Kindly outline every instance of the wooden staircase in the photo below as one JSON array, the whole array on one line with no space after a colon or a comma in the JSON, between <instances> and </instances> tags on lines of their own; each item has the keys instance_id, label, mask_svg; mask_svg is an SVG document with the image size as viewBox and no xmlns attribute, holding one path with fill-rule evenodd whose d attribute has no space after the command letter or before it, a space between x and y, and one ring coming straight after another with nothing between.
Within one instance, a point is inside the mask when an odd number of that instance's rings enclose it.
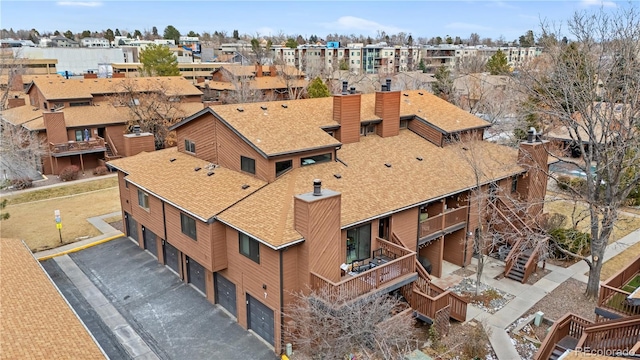
<instances>
[{"instance_id":1,"label":"wooden staircase","mask_svg":"<svg viewBox=\"0 0 640 360\"><path fill-rule=\"evenodd\" d=\"M513 265L508 273L506 273L506 277L510 278L510 279L524 283L525 281L525 268L527 263L531 257L532 251L530 249L516 255L516 259Z\"/></svg>"},{"instance_id":2,"label":"wooden staircase","mask_svg":"<svg viewBox=\"0 0 640 360\"><path fill-rule=\"evenodd\" d=\"M106 147L105 154L105 158L107 161L121 158L124 156L119 155L116 150L109 142L105 142L105 149Z\"/></svg>"}]
</instances>

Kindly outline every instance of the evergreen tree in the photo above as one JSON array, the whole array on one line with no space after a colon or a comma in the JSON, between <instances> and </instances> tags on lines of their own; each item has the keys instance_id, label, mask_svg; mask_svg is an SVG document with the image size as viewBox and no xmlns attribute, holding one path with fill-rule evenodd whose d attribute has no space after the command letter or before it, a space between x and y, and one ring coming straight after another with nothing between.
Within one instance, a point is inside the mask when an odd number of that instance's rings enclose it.
<instances>
[{"instance_id":1,"label":"evergreen tree","mask_svg":"<svg viewBox=\"0 0 640 360\"><path fill-rule=\"evenodd\" d=\"M122 35L118 28L116 28L114 35L117 36L122 36Z\"/></svg>"},{"instance_id":2,"label":"evergreen tree","mask_svg":"<svg viewBox=\"0 0 640 360\"><path fill-rule=\"evenodd\" d=\"M308 86L307 91L309 98L316 98L327 97L332 96L327 86L320 77L316 77Z\"/></svg>"},{"instance_id":3,"label":"evergreen tree","mask_svg":"<svg viewBox=\"0 0 640 360\"><path fill-rule=\"evenodd\" d=\"M107 29L104 36L109 42L113 42L115 37L112 29Z\"/></svg>"},{"instance_id":4,"label":"evergreen tree","mask_svg":"<svg viewBox=\"0 0 640 360\"><path fill-rule=\"evenodd\" d=\"M141 72L146 76L180 76L177 59L167 46L154 44L149 44L140 54L140 61L143 66Z\"/></svg>"},{"instance_id":5,"label":"evergreen tree","mask_svg":"<svg viewBox=\"0 0 640 360\"><path fill-rule=\"evenodd\" d=\"M181 35L179 31L174 27L174 26L170 25L164 29L163 38L166 39L173 39L177 45L179 43L179 39Z\"/></svg>"},{"instance_id":6,"label":"evergreen tree","mask_svg":"<svg viewBox=\"0 0 640 360\"><path fill-rule=\"evenodd\" d=\"M489 71L491 75L500 75L509 74L510 70L506 56L500 49L487 61L486 67L487 71Z\"/></svg>"},{"instance_id":7,"label":"evergreen tree","mask_svg":"<svg viewBox=\"0 0 640 360\"><path fill-rule=\"evenodd\" d=\"M187 35L187 36L192 37L198 37L201 36L197 33L195 33L192 29Z\"/></svg>"},{"instance_id":8,"label":"evergreen tree","mask_svg":"<svg viewBox=\"0 0 640 360\"><path fill-rule=\"evenodd\" d=\"M232 35L235 40L239 40L240 39L239 35L239 31L236 29L233 30L233 35Z\"/></svg>"},{"instance_id":9,"label":"evergreen tree","mask_svg":"<svg viewBox=\"0 0 640 360\"><path fill-rule=\"evenodd\" d=\"M453 86L453 81L451 78L450 70L443 65L435 71L434 77L436 81L431 84L433 93L443 99L449 101L451 97Z\"/></svg>"},{"instance_id":10,"label":"evergreen tree","mask_svg":"<svg viewBox=\"0 0 640 360\"><path fill-rule=\"evenodd\" d=\"M74 34L69 30L67 30L64 34L65 37L72 40L74 39Z\"/></svg>"},{"instance_id":11,"label":"evergreen tree","mask_svg":"<svg viewBox=\"0 0 640 360\"><path fill-rule=\"evenodd\" d=\"M286 47L293 49L297 48L298 44L295 39L291 38L288 38L286 43L285 44Z\"/></svg>"},{"instance_id":12,"label":"evergreen tree","mask_svg":"<svg viewBox=\"0 0 640 360\"><path fill-rule=\"evenodd\" d=\"M427 71L427 68L424 59L420 59L419 66L418 64L418 69L424 73L428 72Z\"/></svg>"},{"instance_id":13,"label":"evergreen tree","mask_svg":"<svg viewBox=\"0 0 640 360\"><path fill-rule=\"evenodd\" d=\"M154 37L158 37L159 36L158 34L158 30L156 26L153 26L152 29L152 34Z\"/></svg>"},{"instance_id":14,"label":"evergreen tree","mask_svg":"<svg viewBox=\"0 0 640 360\"><path fill-rule=\"evenodd\" d=\"M142 38L143 36L141 32L141 31L136 29L133 34L133 37L136 38Z\"/></svg>"},{"instance_id":15,"label":"evergreen tree","mask_svg":"<svg viewBox=\"0 0 640 360\"><path fill-rule=\"evenodd\" d=\"M84 30L81 34L80 38L86 38L91 37L91 32L88 30Z\"/></svg>"}]
</instances>

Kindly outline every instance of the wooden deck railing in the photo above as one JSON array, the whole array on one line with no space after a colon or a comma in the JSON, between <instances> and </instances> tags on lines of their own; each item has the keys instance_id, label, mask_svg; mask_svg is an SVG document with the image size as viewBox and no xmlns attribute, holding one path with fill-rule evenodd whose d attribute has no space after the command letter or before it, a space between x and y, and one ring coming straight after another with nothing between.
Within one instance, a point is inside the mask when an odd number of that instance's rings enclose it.
<instances>
[{"instance_id":1,"label":"wooden deck railing","mask_svg":"<svg viewBox=\"0 0 640 360\"><path fill-rule=\"evenodd\" d=\"M435 319L436 313L449 305L449 298L446 292L433 297L415 289L413 291L413 298L410 303L412 308L422 314L427 316L432 319Z\"/></svg>"},{"instance_id":2,"label":"wooden deck railing","mask_svg":"<svg viewBox=\"0 0 640 360\"><path fill-rule=\"evenodd\" d=\"M512 268L516 263L516 261L518 257L523 249L524 240L520 237L513 246L511 250L505 259L505 267L504 272L505 276L510 272Z\"/></svg>"},{"instance_id":3,"label":"wooden deck railing","mask_svg":"<svg viewBox=\"0 0 640 360\"><path fill-rule=\"evenodd\" d=\"M419 276L414 285L414 289L428 298L428 300L433 301L441 295L446 295L450 309L450 317L458 321L462 322L466 320L468 300L448 290L443 289L431 282L431 279L429 275L419 262L416 259L416 270ZM440 307L437 311L441 309Z\"/></svg>"},{"instance_id":4,"label":"wooden deck railing","mask_svg":"<svg viewBox=\"0 0 640 360\"><path fill-rule=\"evenodd\" d=\"M548 360L556 344L566 336L570 336L576 339L581 339L585 327L593 323L591 321L570 313L567 313L553 324L549 330L547 335L533 358L539 360Z\"/></svg>"},{"instance_id":5,"label":"wooden deck railing","mask_svg":"<svg viewBox=\"0 0 640 360\"><path fill-rule=\"evenodd\" d=\"M311 271L311 281L310 285L312 289L326 292L328 296L334 299L353 299L392 282L402 276L415 272L415 253L411 252L401 257L378 266L354 276L335 283Z\"/></svg>"},{"instance_id":6,"label":"wooden deck railing","mask_svg":"<svg viewBox=\"0 0 640 360\"><path fill-rule=\"evenodd\" d=\"M389 241L385 240L381 238L376 238L377 243L379 248L383 250L381 254L393 259L401 257L411 253L415 254L416 253L400 245L395 244Z\"/></svg>"},{"instance_id":7,"label":"wooden deck railing","mask_svg":"<svg viewBox=\"0 0 640 360\"><path fill-rule=\"evenodd\" d=\"M628 303L626 298L631 294L621 289L601 284L600 287L598 306L605 309L622 315L631 316L640 314L640 306L635 306Z\"/></svg>"},{"instance_id":8,"label":"wooden deck railing","mask_svg":"<svg viewBox=\"0 0 640 360\"><path fill-rule=\"evenodd\" d=\"M80 153L85 151L105 150L105 143L103 138L98 138L86 141L71 141L63 143L49 143L49 148L51 153L56 154L61 154L69 152Z\"/></svg>"},{"instance_id":9,"label":"wooden deck railing","mask_svg":"<svg viewBox=\"0 0 640 360\"><path fill-rule=\"evenodd\" d=\"M445 212L444 229L467 221L468 207L465 206L458 208Z\"/></svg>"},{"instance_id":10,"label":"wooden deck railing","mask_svg":"<svg viewBox=\"0 0 640 360\"><path fill-rule=\"evenodd\" d=\"M109 134L107 134L107 141L110 147L112 152L115 157L120 157L120 156L117 149L112 140Z\"/></svg>"},{"instance_id":11,"label":"wooden deck railing","mask_svg":"<svg viewBox=\"0 0 640 360\"><path fill-rule=\"evenodd\" d=\"M547 242L549 238L546 238L537 243L525 265L524 273L522 283L526 282L529 277L533 274L537 268L537 264L540 260L542 248Z\"/></svg>"},{"instance_id":12,"label":"wooden deck railing","mask_svg":"<svg viewBox=\"0 0 640 360\"><path fill-rule=\"evenodd\" d=\"M442 214L429 218L425 220L420 223L420 238L425 237L443 229L442 224L443 219L443 215Z\"/></svg>"},{"instance_id":13,"label":"wooden deck railing","mask_svg":"<svg viewBox=\"0 0 640 360\"><path fill-rule=\"evenodd\" d=\"M578 343L577 347L588 348L592 350L608 351L628 351L634 347L640 340L640 316L633 316L633 317L617 319L599 323L592 324L585 327Z\"/></svg>"}]
</instances>

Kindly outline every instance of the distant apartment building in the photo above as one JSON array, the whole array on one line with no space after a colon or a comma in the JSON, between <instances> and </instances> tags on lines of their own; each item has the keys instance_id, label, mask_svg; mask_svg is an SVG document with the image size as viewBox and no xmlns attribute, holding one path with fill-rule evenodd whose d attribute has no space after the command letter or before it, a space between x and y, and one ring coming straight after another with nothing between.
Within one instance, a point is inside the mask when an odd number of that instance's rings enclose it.
<instances>
[{"instance_id":1,"label":"distant apartment building","mask_svg":"<svg viewBox=\"0 0 640 360\"><path fill-rule=\"evenodd\" d=\"M211 73L227 63L192 62L178 62L178 68L180 73L184 78L193 82L203 81L208 79L212 79ZM114 73L124 74L124 77L131 78L141 76L139 70L143 65L138 62L126 62L124 63L112 63L111 65Z\"/></svg>"},{"instance_id":2,"label":"distant apartment building","mask_svg":"<svg viewBox=\"0 0 640 360\"><path fill-rule=\"evenodd\" d=\"M23 47L33 47L37 46L30 40L26 40L16 39L7 38L9 39L0 39L0 47L2 48Z\"/></svg>"},{"instance_id":3,"label":"distant apartment building","mask_svg":"<svg viewBox=\"0 0 640 360\"><path fill-rule=\"evenodd\" d=\"M53 59L57 60L57 64L48 64L51 69L49 72L44 71L36 73L39 74L57 72L65 76L81 76L86 73L90 72L99 73L100 68L100 64L104 64L124 62L126 58L121 48L63 47L53 47L41 48L23 47L21 48L12 48L15 57L19 57L26 62L42 62L48 59ZM46 66L45 63L38 66ZM40 70L46 70L46 68Z\"/></svg>"},{"instance_id":4,"label":"distant apartment building","mask_svg":"<svg viewBox=\"0 0 640 360\"><path fill-rule=\"evenodd\" d=\"M78 42L74 40L67 38L63 36L53 36L55 37L51 37L51 46L56 47L78 47L80 46Z\"/></svg>"},{"instance_id":5,"label":"distant apartment building","mask_svg":"<svg viewBox=\"0 0 640 360\"><path fill-rule=\"evenodd\" d=\"M422 47L421 52L423 61L427 72L433 73L438 67L444 66L452 70L465 59L478 56L485 62L500 50L504 53L511 68L516 68L525 64L532 59L542 54L542 47L498 47L476 46L469 46L444 44L442 45L427 45Z\"/></svg>"},{"instance_id":6,"label":"distant apartment building","mask_svg":"<svg viewBox=\"0 0 640 360\"><path fill-rule=\"evenodd\" d=\"M81 38L80 43L82 47L101 48L109 48L110 44L109 40L104 38L99 38L87 37L82 39Z\"/></svg>"}]
</instances>

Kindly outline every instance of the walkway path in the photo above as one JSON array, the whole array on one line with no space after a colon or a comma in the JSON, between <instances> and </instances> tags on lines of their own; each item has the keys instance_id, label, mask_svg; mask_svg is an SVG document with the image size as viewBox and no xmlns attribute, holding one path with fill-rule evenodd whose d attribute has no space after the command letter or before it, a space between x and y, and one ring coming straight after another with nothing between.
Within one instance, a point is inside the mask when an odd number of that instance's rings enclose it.
<instances>
[{"instance_id":1,"label":"walkway path","mask_svg":"<svg viewBox=\"0 0 640 360\"><path fill-rule=\"evenodd\" d=\"M567 268L547 264L546 269L552 271L532 285L522 284L506 277L496 281L495 277L501 274L504 268L502 264L490 262L486 264L483 274L484 282L488 285L516 296L506 306L494 314L490 314L472 305L468 305L467 320L475 319L480 321L490 333L490 342L498 358L507 360L520 358L510 337L506 331L507 327L519 319L540 300L569 278L573 278L586 283L589 278L584 275L588 270L588 266L583 260ZM608 260L640 241L640 228L621 239L609 245L605 252L604 261Z\"/></svg>"}]
</instances>

